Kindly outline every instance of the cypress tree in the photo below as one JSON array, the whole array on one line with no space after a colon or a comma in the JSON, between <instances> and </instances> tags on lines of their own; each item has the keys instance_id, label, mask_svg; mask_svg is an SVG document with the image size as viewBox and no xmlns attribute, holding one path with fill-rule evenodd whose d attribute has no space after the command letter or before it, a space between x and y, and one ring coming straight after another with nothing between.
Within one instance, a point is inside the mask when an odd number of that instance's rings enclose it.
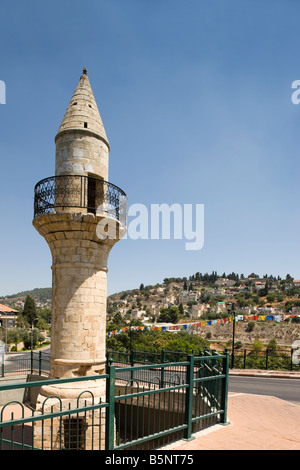
<instances>
[{"instance_id":1,"label":"cypress tree","mask_svg":"<svg viewBox=\"0 0 300 470\"><path fill-rule=\"evenodd\" d=\"M28 322L30 326L33 324L37 317L36 307L35 302L33 298L29 296L27 296L26 300L24 305L23 316L26 322Z\"/></svg>"}]
</instances>

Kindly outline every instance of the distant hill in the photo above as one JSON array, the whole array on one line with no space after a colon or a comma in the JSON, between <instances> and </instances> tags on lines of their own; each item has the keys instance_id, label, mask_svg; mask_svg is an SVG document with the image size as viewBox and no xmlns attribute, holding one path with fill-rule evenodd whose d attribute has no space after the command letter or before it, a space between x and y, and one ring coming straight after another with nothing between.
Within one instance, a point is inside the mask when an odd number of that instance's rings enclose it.
<instances>
[{"instance_id":1,"label":"distant hill","mask_svg":"<svg viewBox=\"0 0 300 470\"><path fill-rule=\"evenodd\" d=\"M256 280L268 281L270 284L275 283L292 283L293 279L288 273L286 279L282 281L279 276L270 276L266 275L261 279L259 275L252 273L245 277L233 272L230 274L223 273L220 277L215 270L211 274L205 273L203 274L198 272L188 277L174 277L166 278L161 282L154 285L143 286L143 284L138 288L123 291L112 294L108 296L108 301L118 300L124 298L128 295L136 294L140 293L141 286L147 291L161 287L173 287L181 289L186 289L185 284L190 285L190 283L203 286L208 285L214 285L217 279L222 278L226 278L234 281L238 284ZM17 301L24 301L29 294L36 302L47 303L52 300L52 290L51 286L46 288L37 288L30 290L20 292L12 295L0 296L0 303L4 303L11 304Z\"/></svg>"},{"instance_id":2,"label":"distant hill","mask_svg":"<svg viewBox=\"0 0 300 470\"><path fill-rule=\"evenodd\" d=\"M39 302L44 303L48 301L51 301L52 295L52 288L34 288L36 289L25 291L24 291L14 294L0 297L0 304L2 300L3 301L9 300L10 301L25 300L27 296L28 296L32 297L35 301Z\"/></svg>"}]
</instances>

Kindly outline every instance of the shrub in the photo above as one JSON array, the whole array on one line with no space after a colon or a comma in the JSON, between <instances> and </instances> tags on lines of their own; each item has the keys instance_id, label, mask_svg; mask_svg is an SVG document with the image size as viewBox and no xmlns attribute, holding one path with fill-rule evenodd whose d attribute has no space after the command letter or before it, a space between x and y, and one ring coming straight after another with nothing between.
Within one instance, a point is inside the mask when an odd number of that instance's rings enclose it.
<instances>
[{"instance_id":1,"label":"shrub","mask_svg":"<svg viewBox=\"0 0 300 470\"><path fill-rule=\"evenodd\" d=\"M262 342L258 339L256 339L253 344L253 351L256 353L260 352L263 348L264 346Z\"/></svg>"},{"instance_id":2,"label":"shrub","mask_svg":"<svg viewBox=\"0 0 300 470\"><path fill-rule=\"evenodd\" d=\"M271 351L276 351L276 350L278 346L277 342L275 338L273 338L268 344L267 348Z\"/></svg>"},{"instance_id":3,"label":"shrub","mask_svg":"<svg viewBox=\"0 0 300 470\"><path fill-rule=\"evenodd\" d=\"M300 316L296 316L292 318L291 321L293 323L300 323Z\"/></svg>"},{"instance_id":4,"label":"shrub","mask_svg":"<svg viewBox=\"0 0 300 470\"><path fill-rule=\"evenodd\" d=\"M252 332L255 326L255 322L251 321L250 323L249 321L246 329L246 331L251 332Z\"/></svg>"}]
</instances>

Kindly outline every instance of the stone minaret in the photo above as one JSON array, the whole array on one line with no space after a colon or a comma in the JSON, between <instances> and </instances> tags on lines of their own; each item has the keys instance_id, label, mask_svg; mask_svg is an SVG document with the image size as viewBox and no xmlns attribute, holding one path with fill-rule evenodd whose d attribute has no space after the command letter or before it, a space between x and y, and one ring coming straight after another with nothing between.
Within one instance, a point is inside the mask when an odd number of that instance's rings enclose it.
<instances>
[{"instance_id":1,"label":"stone minaret","mask_svg":"<svg viewBox=\"0 0 300 470\"><path fill-rule=\"evenodd\" d=\"M52 256L52 290L51 349L51 377L62 378L93 375L105 373L105 361L107 278L107 260L112 247L126 232L126 194L116 186L108 182L108 164L110 147L85 68L77 87L72 97L55 139L56 147L55 176L41 181L35 186L35 213L33 224L36 229L46 240L50 248ZM69 397L74 392L74 382L69 386L54 390L61 396ZM53 388L48 392L44 389L44 395L53 394Z\"/></svg>"}]
</instances>

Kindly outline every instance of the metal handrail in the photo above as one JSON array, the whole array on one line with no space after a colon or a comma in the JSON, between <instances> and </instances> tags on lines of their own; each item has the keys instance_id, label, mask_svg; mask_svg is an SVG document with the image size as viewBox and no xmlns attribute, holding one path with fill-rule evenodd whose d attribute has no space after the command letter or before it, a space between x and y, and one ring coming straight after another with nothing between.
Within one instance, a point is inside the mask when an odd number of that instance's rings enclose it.
<instances>
[{"instance_id":1,"label":"metal handrail","mask_svg":"<svg viewBox=\"0 0 300 470\"><path fill-rule=\"evenodd\" d=\"M117 186L102 179L84 175L61 175L50 177L43 179L36 184L34 190L34 217L47 213L63 211L67 209L85 209L88 213L92 213L96 214L99 207L108 217L112 217L120 221L122 225L126 226L127 208L127 197L124 191Z\"/></svg>"}]
</instances>

